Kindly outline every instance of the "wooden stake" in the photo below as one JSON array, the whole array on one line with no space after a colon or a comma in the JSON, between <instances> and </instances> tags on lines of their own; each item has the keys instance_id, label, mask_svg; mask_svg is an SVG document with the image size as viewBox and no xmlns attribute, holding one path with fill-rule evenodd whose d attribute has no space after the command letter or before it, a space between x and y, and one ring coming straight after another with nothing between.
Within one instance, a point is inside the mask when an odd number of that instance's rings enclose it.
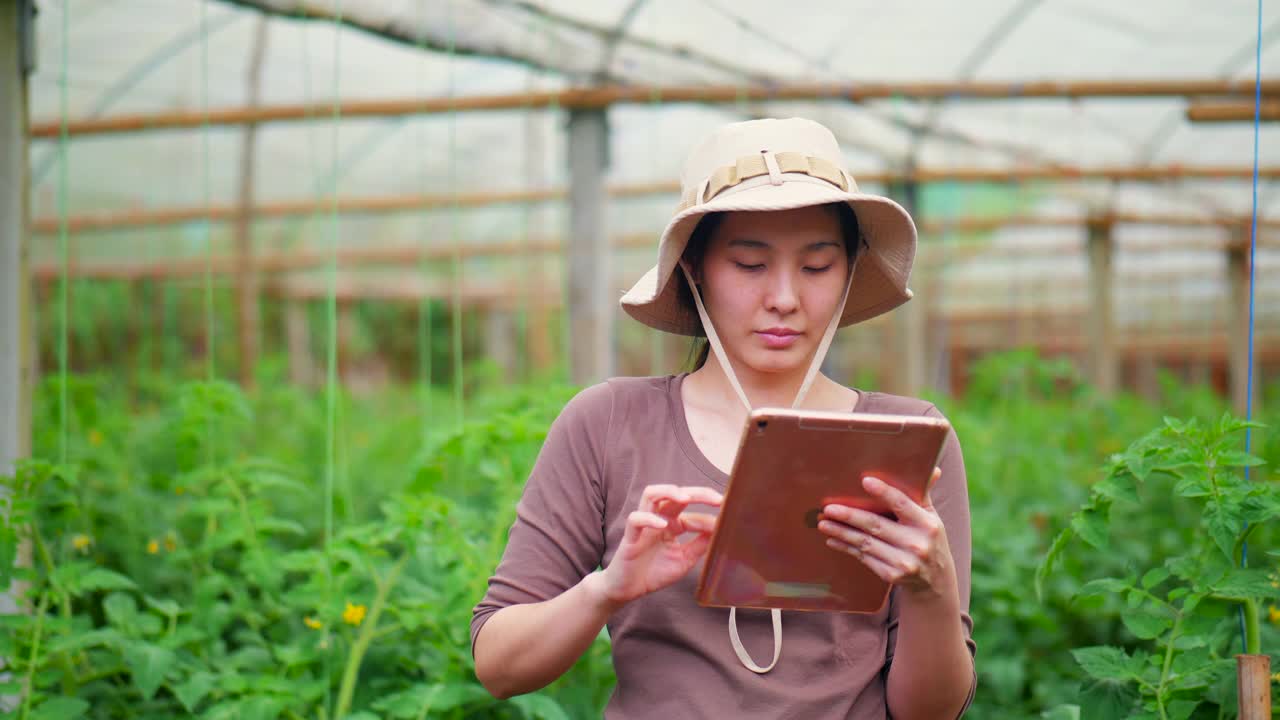
<instances>
[{"instance_id":1,"label":"wooden stake","mask_svg":"<svg viewBox=\"0 0 1280 720\"><path fill-rule=\"evenodd\" d=\"M1239 709L1238 720L1272 720L1271 707L1271 694L1270 659L1269 655L1236 654Z\"/></svg>"}]
</instances>

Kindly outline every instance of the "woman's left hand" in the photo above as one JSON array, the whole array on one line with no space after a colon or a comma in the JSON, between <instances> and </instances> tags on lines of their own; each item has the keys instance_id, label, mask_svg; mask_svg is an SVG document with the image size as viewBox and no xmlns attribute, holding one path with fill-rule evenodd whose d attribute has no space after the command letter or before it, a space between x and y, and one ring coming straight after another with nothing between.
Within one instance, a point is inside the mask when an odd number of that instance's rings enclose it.
<instances>
[{"instance_id":1,"label":"woman's left hand","mask_svg":"<svg viewBox=\"0 0 1280 720\"><path fill-rule=\"evenodd\" d=\"M919 505L903 492L874 477L866 477L862 482L867 493L878 499L896 515L896 520L866 510L835 504L824 506L818 529L828 536L827 546L857 558L882 579L914 595L934 596L953 591L956 583L954 566L943 524L927 494ZM940 478L941 469L935 468L930 487Z\"/></svg>"}]
</instances>

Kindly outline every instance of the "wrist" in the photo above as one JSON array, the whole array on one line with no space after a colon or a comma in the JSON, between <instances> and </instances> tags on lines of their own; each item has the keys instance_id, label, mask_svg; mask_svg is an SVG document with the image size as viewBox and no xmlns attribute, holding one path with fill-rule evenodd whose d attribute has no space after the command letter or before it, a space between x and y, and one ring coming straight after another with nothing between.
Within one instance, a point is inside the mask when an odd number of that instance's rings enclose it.
<instances>
[{"instance_id":1,"label":"wrist","mask_svg":"<svg viewBox=\"0 0 1280 720\"><path fill-rule=\"evenodd\" d=\"M607 617L611 615L626 604L612 598L608 591L608 580L604 570L597 570L587 575L583 580L581 585L593 610Z\"/></svg>"}]
</instances>

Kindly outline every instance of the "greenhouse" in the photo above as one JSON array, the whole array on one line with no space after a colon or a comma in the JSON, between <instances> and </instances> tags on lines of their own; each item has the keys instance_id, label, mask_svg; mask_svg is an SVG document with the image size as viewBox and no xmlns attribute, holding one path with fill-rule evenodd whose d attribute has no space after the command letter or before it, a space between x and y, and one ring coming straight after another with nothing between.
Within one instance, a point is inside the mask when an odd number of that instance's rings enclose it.
<instances>
[{"instance_id":1,"label":"greenhouse","mask_svg":"<svg viewBox=\"0 0 1280 720\"><path fill-rule=\"evenodd\" d=\"M1280 684L1280 10L1273 3L1065 0L894 3L738 0L0 0L0 544L3 549L0 718L452 718L723 717L1271 718ZM836 551L825 562L885 583L885 606L803 606L807 576L768 583L774 602L704 602L711 563L734 539L707 506L731 507L751 468L736 462L762 407L789 407L812 423L922 414L952 430L908 511L890 512L906 485L869 489L865 467L840 470L879 506L810 518ZM642 537L691 557L661 588L620 596ZM776 447L834 468L862 451L830 434ZM940 586L963 621L917 621ZM896 571L891 561L932 521L943 530ZM735 331L738 308L780 327ZM853 683L828 697L816 676ZM571 553L580 530L592 552Z\"/></svg>"}]
</instances>

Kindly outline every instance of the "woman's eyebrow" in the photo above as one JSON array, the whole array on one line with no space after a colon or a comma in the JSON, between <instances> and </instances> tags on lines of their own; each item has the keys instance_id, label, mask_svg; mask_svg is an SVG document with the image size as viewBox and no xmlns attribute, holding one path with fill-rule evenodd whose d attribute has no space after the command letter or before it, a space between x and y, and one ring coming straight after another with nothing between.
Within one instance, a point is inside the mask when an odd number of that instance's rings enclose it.
<instances>
[{"instance_id":1,"label":"woman's eyebrow","mask_svg":"<svg viewBox=\"0 0 1280 720\"><path fill-rule=\"evenodd\" d=\"M751 249L767 249L770 247L769 243L759 240L747 238L734 238L727 243L728 247L743 247Z\"/></svg>"},{"instance_id":2,"label":"woman's eyebrow","mask_svg":"<svg viewBox=\"0 0 1280 720\"><path fill-rule=\"evenodd\" d=\"M806 246L806 250L818 250L827 247L831 247L840 248L841 246L839 242L833 241L817 241Z\"/></svg>"}]
</instances>

